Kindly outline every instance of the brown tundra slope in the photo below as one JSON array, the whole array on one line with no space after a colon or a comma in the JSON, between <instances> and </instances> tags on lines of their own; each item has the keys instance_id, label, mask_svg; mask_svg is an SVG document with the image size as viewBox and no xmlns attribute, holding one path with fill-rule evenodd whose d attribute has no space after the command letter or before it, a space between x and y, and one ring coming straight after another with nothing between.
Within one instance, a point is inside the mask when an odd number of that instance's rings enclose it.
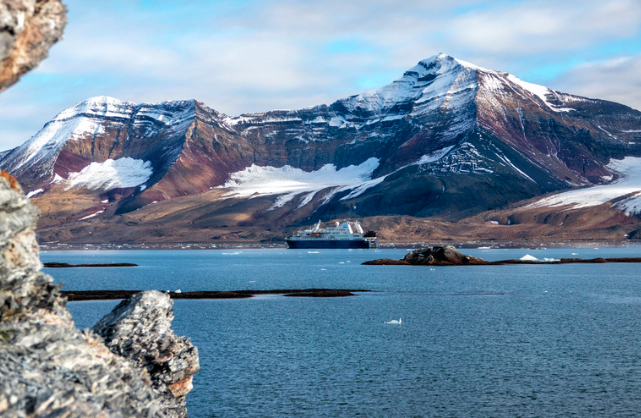
<instances>
[{"instance_id":1,"label":"brown tundra slope","mask_svg":"<svg viewBox=\"0 0 641 418\"><path fill-rule=\"evenodd\" d=\"M106 97L93 98L65 110L26 143L0 156L0 167L18 178L44 213L39 228L41 240L49 242L203 242L276 240L305 224L342 218L363 219L369 229L378 229L386 241L408 241L432 239L476 240L571 239L633 239L641 219L634 199L641 186L634 173L641 157L641 112L616 103L570 95L525 82L507 73L484 69L442 54L418 63L395 82L376 91L341 99L331 104L296 110L282 110L231 117L220 113L195 100L137 104ZM555 198L545 198L549 193L562 193Z\"/></svg>"}]
</instances>

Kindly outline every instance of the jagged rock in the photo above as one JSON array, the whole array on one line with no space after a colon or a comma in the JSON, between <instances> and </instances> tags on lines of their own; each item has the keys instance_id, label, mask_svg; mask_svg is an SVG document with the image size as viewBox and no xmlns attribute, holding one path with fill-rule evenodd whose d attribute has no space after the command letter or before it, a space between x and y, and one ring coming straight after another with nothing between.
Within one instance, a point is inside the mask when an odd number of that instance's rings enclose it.
<instances>
[{"instance_id":1,"label":"jagged rock","mask_svg":"<svg viewBox=\"0 0 641 418\"><path fill-rule=\"evenodd\" d=\"M452 245L447 245L445 246L438 246L422 248L412 251L403 258L403 261L413 265L452 265L475 264L484 264L488 263L479 258L466 255L460 252Z\"/></svg>"},{"instance_id":2,"label":"jagged rock","mask_svg":"<svg viewBox=\"0 0 641 418\"><path fill-rule=\"evenodd\" d=\"M66 9L60 0L6 0L0 3L0 92L15 83L23 74L37 66L43 59L47 57L49 48L56 42L62 38L63 30L66 24Z\"/></svg>"},{"instance_id":3,"label":"jagged rock","mask_svg":"<svg viewBox=\"0 0 641 418\"><path fill-rule=\"evenodd\" d=\"M172 302L168 294L157 291L150 291L137 294L119 304L114 310L99 321L92 329L102 337L111 351L129 359L136 365L147 370L151 376L153 389L162 394L164 417L179 417L186 416L185 396L192 388L192 375L199 370L199 362L197 348L193 346L188 338L177 337L170 328L173 319Z\"/></svg>"},{"instance_id":4,"label":"jagged rock","mask_svg":"<svg viewBox=\"0 0 641 418\"><path fill-rule=\"evenodd\" d=\"M71 316L65 307L66 301L60 294L60 285L54 285L51 277L39 271L42 267L34 232L38 211L23 194L15 179L3 172L0 176L0 417L150 417L185 416L186 410L180 416L175 409L165 410L166 400L154 388L157 379L169 383L168 388L179 397L184 397L190 386L191 376L198 366L196 349L185 341L175 337L169 328L172 316L169 303L165 303L162 308L144 311L151 316L139 319L141 326L156 330L157 349L149 352L150 358L176 353L171 359L159 359L152 378L147 370L109 350L94 332L76 330ZM137 300L158 300L156 293L143 293L136 296Z\"/></svg>"},{"instance_id":5,"label":"jagged rock","mask_svg":"<svg viewBox=\"0 0 641 418\"><path fill-rule=\"evenodd\" d=\"M103 416L160 416L161 405L149 382L149 376L121 357L111 353L94 334L77 330L60 294L59 285L54 285L51 277L42 273L34 231L38 212L29 202L18 185L5 174L0 180L0 415L15 417L67 416L72 417Z\"/></svg>"},{"instance_id":6,"label":"jagged rock","mask_svg":"<svg viewBox=\"0 0 641 418\"><path fill-rule=\"evenodd\" d=\"M71 315L65 308L66 300L60 293L60 285L54 285L51 277L42 273L38 247L34 231L39 212L24 195L16 179L4 171L0 173L0 417L149 417L186 416L186 408L182 410L183 415L161 409L166 402L153 386L148 371L107 349L99 336L90 331L81 331L75 328ZM59 0L7 0L0 3L0 91L15 83L21 75L37 65L47 55L49 47L61 37L66 20L66 9ZM173 393L183 397L190 390L191 376L187 385L186 380L173 382ZM198 364L196 349L192 346L182 357L177 357L177 364L190 355L191 364ZM159 325L165 334L172 334L166 322ZM169 369L187 372L192 370L173 365ZM154 378L163 377L164 371L155 371ZM172 314L165 312L166 318Z\"/></svg>"},{"instance_id":7,"label":"jagged rock","mask_svg":"<svg viewBox=\"0 0 641 418\"><path fill-rule=\"evenodd\" d=\"M409 253L401 260L381 259L364 262L363 265L488 265L492 263L476 257L466 255L460 252L452 245L440 246L427 247L414 250Z\"/></svg>"}]
</instances>

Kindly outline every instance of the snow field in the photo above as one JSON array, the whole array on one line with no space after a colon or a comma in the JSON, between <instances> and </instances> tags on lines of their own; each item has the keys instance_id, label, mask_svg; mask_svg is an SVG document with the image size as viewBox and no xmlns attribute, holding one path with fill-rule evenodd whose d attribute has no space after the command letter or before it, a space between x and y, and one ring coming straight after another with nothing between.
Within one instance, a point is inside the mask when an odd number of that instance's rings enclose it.
<instances>
[{"instance_id":1,"label":"snow field","mask_svg":"<svg viewBox=\"0 0 641 418\"><path fill-rule=\"evenodd\" d=\"M74 173L70 173L66 181L66 190L77 187L85 187L93 190L100 189L108 190L117 188L136 187L146 182L153 173L150 162L128 157L124 157L115 160L109 159L101 163L94 162L84 168L80 172Z\"/></svg>"},{"instance_id":2,"label":"snow field","mask_svg":"<svg viewBox=\"0 0 641 418\"><path fill-rule=\"evenodd\" d=\"M525 207L528 208L569 206L574 209L591 207L600 205L621 197L631 194L633 195L616 203L614 207L622 211L629 213L641 213L641 157L626 157L621 160L611 160L607 167L621 176L615 183L564 192L545 198Z\"/></svg>"}]
</instances>

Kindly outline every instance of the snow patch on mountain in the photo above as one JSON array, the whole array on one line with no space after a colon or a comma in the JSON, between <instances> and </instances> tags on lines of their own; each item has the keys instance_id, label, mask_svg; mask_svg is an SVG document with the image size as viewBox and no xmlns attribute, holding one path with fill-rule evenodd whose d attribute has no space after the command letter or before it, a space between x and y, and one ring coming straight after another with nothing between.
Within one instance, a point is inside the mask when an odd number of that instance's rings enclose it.
<instances>
[{"instance_id":1,"label":"snow patch on mountain","mask_svg":"<svg viewBox=\"0 0 641 418\"><path fill-rule=\"evenodd\" d=\"M472 69L488 73L499 73L496 71L484 68L460 59L454 58L455 61L459 64L466 68ZM448 55L440 53L438 57L448 57L446 56Z\"/></svg>"},{"instance_id":2,"label":"snow patch on mountain","mask_svg":"<svg viewBox=\"0 0 641 418\"><path fill-rule=\"evenodd\" d=\"M39 194L45 191L43 190L45 189L40 188L39 189L31 191L25 196L28 198L30 198Z\"/></svg>"},{"instance_id":3,"label":"snow patch on mountain","mask_svg":"<svg viewBox=\"0 0 641 418\"><path fill-rule=\"evenodd\" d=\"M54 120L66 120L80 115L110 117L129 117L133 111L136 104L131 102L122 101L113 97L103 96L99 96L95 97L92 97L71 107L64 110L58 114Z\"/></svg>"},{"instance_id":4,"label":"snow patch on mountain","mask_svg":"<svg viewBox=\"0 0 641 418\"><path fill-rule=\"evenodd\" d=\"M87 166L79 172L75 173L70 173L66 181L66 189L81 187L85 187L92 190L102 189L107 190L121 188L136 187L146 182L151 176L153 172L150 162L128 157L124 157L115 160L109 159L101 163L94 162Z\"/></svg>"},{"instance_id":5,"label":"snow patch on mountain","mask_svg":"<svg viewBox=\"0 0 641 418\"><path fill-rule=\"evenodd\" d=\"M34 166L39 166L51 171L55 159L65 144L69 141L75 141L87 137L91 138L105 134L105 126L109 126L110 121L124 123L131 121L128 130L136 133L136 138L152 136L160 132L160 126L167 128L167 135L186 129L195 116L195 110L194 101L173 101L156 104L143 103L139 104L128 102L105 96L100 96L88 99L62 111L39 132L9 155L2 161L3 169L14 172L22 168L27 169Z\"/></svg>"},{"instance_id":6,"label":"snow patch on mountain","mask_svg":"<svg viewBox=\"0 0 641 418\"><path fill-rule=\"evenodd\" d=\"M563 192L540 200L525 207L526 208L555 207L568 206L573 209L597 206L627 195L631 195L613 205L616 209L629 213L641 213L641 157L626 157L621 160L611 160L607 168L620 175L618 180L610 184Z\"/></svg>"},{"instance_id":7,"label":"snow patch on mountain","mask_svg":"<svg viewBox=\"0 0 641 418\"><path fill-rule=\"evenodd\" d=\"M92 218L97 216L103 213L104 213L104 209L99 211L98 211L94 213L83 217L78 219L79 220L84 220Z\"/></svg>"},{"instance_id":8,"label":"snow patch on mountain","mask_svg":"<svg viewBox=\"0 0 641 418\"><path fill-rule=\"evenodd\" d=\"M351 113L359 113L365 110L372 113L371 121L376 122L384 117L388 121L400 119L410 112L414 115L419 114L442 107L446 109L458 109L474 97L478 87L477 78L477 71L482 69L465 62L457 60L444 54L440 54L422 61L410 69L399 79L390 84L379 89L342 99L337 102L344 107ZM330 126L343 127L343 119L339 116L331 115ZM398 106L415 101L415 106Z\"/></svg>"},{"instance_id":9,"label":"snow patch on mountain","mask_svg":"<svg viewBox=\"0 0 641 418\"><path fill-rule=\"evenodd\" d=\"M533 95L539 98L552 110L556 112L566 112L576 110L572 108L560 107L555 105L550 102L548 96L556 96L555 92L550 89L546 87L534 84L521 80L513 75L507 74L507 79L513 83L519 86L523 89L529 92Z\"/></svg>"},{"instance_id":10,"label":"snow patch on mountain","mask_svg":"<svg viewBox=\"0 0 641 418\"><path fill-rule=\"evenodd\" d=\"M81 138L85 135L94 135L104 133L104 128L101 124L90 118L82 116L75 117L71 120L63 119L58 117L46 124L44 128L28 141L19 148L23 148L19 153L24 156L12 169L16 170L33 160L34 165L40 161L45 161L58 152L63 145L69 140L76 140Z\"/></svg>"},{"instance_id":11,"label":"snow patch on mountain","mask_svg":"<svg viewBox=\"0 0 641 418\"><path fill-rule=\"evenodd\" d=\"M449 146L433 152L429 154L424 155L418 160L411 165L419 165L426 164L438 161L450 151L455 147L453 146Z\"/></svg>"},{"instance_id":12,"label":"snow patch on mountain","mask_svg":"<svg viewBox=\"0 0 641 418\"><path fill-rule=\"evenodd\" d=\"M268 166L264 167L253 165L241 171L232 174L229 181L219 188L232 189L223 196L236 197L248 197L254 195L280 195L273 207L281 207L297 195L307 193L305 200L311 201L314 196L309 194L328 188L337 188L348 190L362 185L371 179L371 174L379 165L379 159L371 158L358 165L352 165L337 170L335 164L327 164L318 170L309 172L287 165L279 168Z\"/></svg>"},{"instance_id":13,"label":"snow patch on mountain","mask_svg":"<svg viewBox=\"0 0 641 418\"><path fill-rule=\"evenodd\" d=\"M527 179L535 183L537 182L529 176L512 163L510 159L506 156L499 152L498 153L497 151L496 156L502 161L521 175Z\"/></svg>"}]
</instances>

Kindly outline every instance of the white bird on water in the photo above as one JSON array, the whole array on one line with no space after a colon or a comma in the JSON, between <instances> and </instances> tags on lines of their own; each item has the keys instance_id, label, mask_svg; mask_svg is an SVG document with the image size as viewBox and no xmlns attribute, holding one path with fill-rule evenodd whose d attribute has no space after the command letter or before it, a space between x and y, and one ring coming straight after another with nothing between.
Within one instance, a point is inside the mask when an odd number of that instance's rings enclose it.
<instances>
[{"instance_id":1,"label":"white bird on water","mask_svg":"<svg viewBox=\"0 0 641 418\"><path fill-rule=\"evenodd\" d=\"M399 318L399 320L392 320L384 323L389 324L396 324L401 325L402 323L402 318Z\"/></svg>"}]
</instances>

